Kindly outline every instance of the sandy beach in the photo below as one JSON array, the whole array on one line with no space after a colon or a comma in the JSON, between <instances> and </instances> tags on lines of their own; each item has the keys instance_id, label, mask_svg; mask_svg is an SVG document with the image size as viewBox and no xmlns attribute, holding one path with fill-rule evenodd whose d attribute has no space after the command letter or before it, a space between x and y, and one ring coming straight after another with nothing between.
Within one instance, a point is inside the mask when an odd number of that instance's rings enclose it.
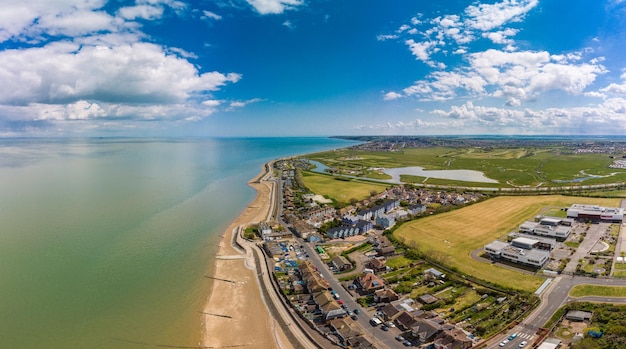
<instances>
[{"instance_id":1,"label":"sandy beach","mask_svg":"<svg viewBox=\"0 0 626 349\"><path fill-rule=\"evenodd\" d=\"M241 226L246 226L251 223L257 223L265 220L271 207L272 183L256 181L266 174L264 169L259 175L248 183L252 187L258 192L255 199L233 223L228 227L220 244L214 267L211 291L203 311L204 324L203 347L217 348L224 347L285 348L293 348L289 341L275 319L271 317L262 297L254 263L254 259L251 255L247 256L231 245L234 230Z\"/></svg>"}]
</instances>

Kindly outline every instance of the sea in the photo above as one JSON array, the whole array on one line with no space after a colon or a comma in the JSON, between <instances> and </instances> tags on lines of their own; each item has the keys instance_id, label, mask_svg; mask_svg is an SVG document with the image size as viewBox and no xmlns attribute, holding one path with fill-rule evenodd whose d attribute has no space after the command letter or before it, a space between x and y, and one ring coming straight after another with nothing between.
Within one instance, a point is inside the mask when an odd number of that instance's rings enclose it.
<instances>
[{"instance_id":1,"label":"sea","mask_svg":"<svg viewBox=\"0 0 626 349\"><path fill-rule=\"evenodd\" d=\"M264 163L274 159L350 146L357 142L331 138L237 138L151 139L105 138L71 139L12 138L0 140L0 348L95 349L128 348L197 347L202 335L202 311L210 290L211 280L203 276L210 274L218 244L227 227L257 195L246 183L260 172Z\"/></svg>"}]
</instances>

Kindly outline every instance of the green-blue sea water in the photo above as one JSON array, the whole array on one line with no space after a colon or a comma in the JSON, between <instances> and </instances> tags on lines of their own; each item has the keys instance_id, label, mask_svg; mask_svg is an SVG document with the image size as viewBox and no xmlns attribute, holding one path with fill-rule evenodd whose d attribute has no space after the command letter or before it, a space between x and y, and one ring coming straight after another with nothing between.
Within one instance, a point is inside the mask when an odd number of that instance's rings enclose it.
<instances>
[{"instance_id":1,"label":"green-blue sea water","mask_svg":"<svg viewBox=\"0 0 626 349\"><path fill-rule=\"evenodd\" d=\"M192 347L198 345L202 332L202 309L210 290L210 280L202 276L208 275L222 233L254 197L256 193L245 183L260 172L264 162L281 157L347 146L351 142L326 138L250 138L242 139L0 139L0 348L145 348L167 346Z\"/></svg>"}]
</instances>

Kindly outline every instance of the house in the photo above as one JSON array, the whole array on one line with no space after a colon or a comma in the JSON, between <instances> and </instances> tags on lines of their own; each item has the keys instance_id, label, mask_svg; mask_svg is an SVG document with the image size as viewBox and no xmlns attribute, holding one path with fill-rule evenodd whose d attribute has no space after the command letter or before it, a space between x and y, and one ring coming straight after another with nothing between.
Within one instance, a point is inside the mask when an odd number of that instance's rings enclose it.
<instances>
[{"instance_id":1,"label":"house","mask_svg":"<svg viewBox=\"0 0 626 349\"><path fill-rule=\"evenodd\" d=\"M352 339L357 337L362 334L358 327L351 318L343 318L331 320L329 326L336 334L339 338L341 343L345 345Z\"/></svg>"},{"instance_id":2,"label":"house","mask_svg":"<svg viewBox=\"0 0 626 349\"><path fill-rule=\"evenodd\" d=\"M352 348L363 349L376 349L376 346L369 340L362 335L356 337L355 338L349 339L347 345Z\"/></svg>"},{"instance_id":3,"label":"house","mask_svg":"<svg viewBox=\"0 0 626 349\"><path fill-rule=\"evenodd\" d=\"M376 273L381 272L387 271L386 260L378 258L373 258L367 262L367 266L371 269Z\"/></svg>"},{"instance_id":4,"label":"house","mask_svg":"<svg viewBox=\"0 0 626 349\"><path fill-rule=\"evenodd\" d=\"M397 307L392 304L386 304L381 310L382 313L385 321L393 321L401 315L402 311L402 309Z\"/></svg>"},{"instance_id":5,"label":"house","mask_svg":"<svg viewBox=\"0 0 626 349\"><path fill-rule=\"evenodd\" d=\"M433 341L437 335L441 333L443 330L442 326L428 319L424 319L418 318L411 328L411 335L422 343L425 343Z\"/></svg>"},{"instance_id":6,"label":"house","mask_svg":"<svg viewBox=\"0 0 626 349\"><path fill-rule=\"evenodd\" d=\"M358 286L362 288L365 293L371 294L377 290L382 289L386 286L384 283L379 277L372 273L367 273L360 277L355 280L358 284Z\"/></svg>"},{"instance_id":7,"label":"house","mask_svg":"<svg viewBox=\"0 0 626 349\"><path fill-rule=\"evenodd\" d=\"M342 218L342 223L348 225L355 225L360 220L357 216L349 215L344 215Z\"/></svg>"},{"instance_id":8,"label":"house","mask_svg":"<svg viewBox=\"0 0 626 349\"><path fill-rule=\"evenodd\" d=\"M400 329L405 331L411 329L411 328L417 321L417 317L413 316L411 313L405 312L401 312L401 314L397 317L395 321L398 326Z\"/></svg>"},{"instance_id":9,"label":"house","mask_svg":"<svg viewBox=\"0 0 626 349\"><path fill-rule=\"evenodd\" d=\"M314 297L315 303L317 304L318 308L322 313L326 322L334 319L343 317L347 315L344 309L342 308L328 291L318 292Z\"/></svg>"},{"instance_id":10,"label":"house","mask_svg":"<svg viewBox=\"0 0 626 349\"><path fill-rule=\"evenodd\" d=\"M332 265L339 271L343 271L351 269L353 266L345 257L341 255L336 255L331 261Z\"/></svg>"},{"instance_id":11,"label":"house","mask_svg":"<svg viewBox=\"0 0 626 349\"><path fill-rule=\"evenodd\" d=\"M387 237L383 236L382 236L375 242L376 250L379 256L387 256L395 254L395 248L388 239Z\"/></svg>"},{"instance_id":12,"label":"house","mask_svg":"<svg viewBox=\"0 0 626 349\"><path fill-rule=\"evenodd\" d=\"M389 215L381 214L376 217L376 225L377 225L384 229L387 229L395 225L395 218L393 215Z\"/></svg>"},{"instance_id":13,"label":"house","mask_svg":"<svg viewBox=\"0 0 626 349\"><path fill-rule=\"evenodd\" d=\"M259 231L259 232L263 238L267 235L272 233L272 228L265 222L261 222L258 227Z\"/></svg>"},{"instance_id":14,"label":"house","mask_svg":"<svg viewBox=\"0 0 626 349\"><path fill-rule=\"evenodd\" d=\"M473 343L461 329L455 328L449 331L445 331L438 336L433 343L433 349L467 349L472 347Z\"/></svg>"},{"instance_id":15,"label":"house","mask_svg":"<svg viewBox=\"0 0 626 349\"><path fill-rule=\"evenodd\" d=\"M581 322L590 320L592 316L592 312L588 312L575 310L570 310L565 316L567 320L574 321L579 321Z\"/></svg>"},{"instance_id":16,"label":"house","mask_svg":"<svg viewBox=\"0 0 626 349\"><path fill-rule=\"evenodd\" d=\"M371 221L359 220L358 220L354 226L358 229L358 232L359 234L363 234L373 229L373 224Z\"/></svg>"},{"instance_id":17,"label":"house","mask_svg":"<svg viewBox=\"0 0 626 349\"><path fill-rule=\"evenodd\" d=\"M394 291L393 290L388 288L383 288L385 289L381 289L374 292L374 301L378 303L387 303L398 300L399 298L398 294Z\"/></svg>"}]
</instances>

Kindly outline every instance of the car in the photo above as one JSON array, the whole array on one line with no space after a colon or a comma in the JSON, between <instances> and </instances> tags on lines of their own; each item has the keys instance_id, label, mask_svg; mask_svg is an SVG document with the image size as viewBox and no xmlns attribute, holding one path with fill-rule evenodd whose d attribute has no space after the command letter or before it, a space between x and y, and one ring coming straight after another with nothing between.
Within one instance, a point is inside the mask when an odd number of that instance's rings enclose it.
<instances>
[{"instance_id":1,"label":"car","mask_svg":"<svg viewBox=\"0 0 626 349\"><path fill-rule=\"evenodd\" d=\"M519 344L519 348L523 348L525 345L526 347L527 341L523 341Z\"/></svg>"},{"instance_id":2,"label":"car","mask_svg":"<svg viewBox=\"0 0 626 349\"><path fill-rule=\"evenodd\" d=\"M518 334L515 333L511 334L508 338L509 341L514 339L518 336L516 335Z\"/></svg>"},{"instance_id":3,"label":"car","mask_svg":"<svg viewBox=\"0 0 626 349\"><path fill-rule=\"evenodd\" d=\"M338 304L342 305L343 303L344 302L340 299L336 302L338 302Z\"/></svg>"},{"instance_id":4,"label":"car","mask_svg":"<svg viewBox=\"0 0 626 349\"><path fill-rule=\"evenodd\" d=\"M354 312L348 310L347 312L348 316L350 316L354 315Z\"/></svg>"},{"instance_id":5,"label":"car","mask_svg":"<svg viewBox=\"0 0 626 349\"><path fill-rule=\"evenodd\" d=\"M400 342L401 342L405 341L404 337L400 335L399 335L395 337L396 340Z\"/></svg>"},{"instance_id":6,"label":"car","mask_svg":"<svg viewBox=\"0 0 626 349\"><path fill-rule=\"evenodd\" d=\"M508 339L504 339L499 345L500 347L504 347L509 341Z\"/></svg>"},{"instance_id":7,"label":"car","mask_svg":"<svg viewBox=\"0 0 626 349\"><path fill-rule=\"evenodd\" d=\"M380 327L383 331L389 331L389 327L388 327L385 325L384 325Z\"/></svg>"},{"instance_id":8,"label":"car","mask_svg":"<svg viewBox=\"0 0 626 349\"><path fill-rule=\"evenodd\" d=\"M354 313L356 314L360 314L360 310L358 309L354 309Z\"/></svg>"},{"instance_id":9,"label":"car","mask_svg":"<svg viewBox=\"0 0 626 349\"><path fill-rule=\"evenodd\" d=\"M390 328L394 328L396 327L394 323L391 321L387 321L385 324Z\"/></svg>"},{"instance_id":10,"label":"car","mask_svg":"<svg viewBox=\"0 0 626 349\"><path fill-rule=\"evenodd\" d=\"M402 344L407 347L412 346L412 343L410 341L406 340L402 343Z\"/></svg>"},{"instance_id":11,"label":"car","mask_svg":"<svg viewBox=\"0 0 626 349\"><path fill-rule=\"evenodd\" d=\"M353 320L357 320L358 319L357 315L353 314L352 316L351 314L351 319Z\"/></svg>"}]
</instances>

